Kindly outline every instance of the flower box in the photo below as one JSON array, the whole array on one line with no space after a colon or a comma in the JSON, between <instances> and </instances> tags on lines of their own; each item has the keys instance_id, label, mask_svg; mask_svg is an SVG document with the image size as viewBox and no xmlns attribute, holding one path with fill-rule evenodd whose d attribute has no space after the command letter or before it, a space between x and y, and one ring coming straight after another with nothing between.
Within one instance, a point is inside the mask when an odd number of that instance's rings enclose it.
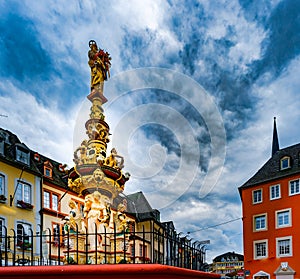
<instances>
[{"instance_id":1,"label":"flower box","mask_svg":"<svg viewBox=\"0 0 300 279\"><path fill-rule=\"evenodd\" d=\"M31 204L23 201L22 200L18 200L17 203L18 207L25 209L32 210L34 207L35 206Z\"/></svg>"},{"instance_id":2,"label":"flower box","mask_svg":"<svg viewBox=\"0 0 300 279\"><path fill-rule=\"evenodd\" d=\"M6 203L4 202L8 199L3 195L0 195L0 203Z\"/></svg>"}]
</instances>

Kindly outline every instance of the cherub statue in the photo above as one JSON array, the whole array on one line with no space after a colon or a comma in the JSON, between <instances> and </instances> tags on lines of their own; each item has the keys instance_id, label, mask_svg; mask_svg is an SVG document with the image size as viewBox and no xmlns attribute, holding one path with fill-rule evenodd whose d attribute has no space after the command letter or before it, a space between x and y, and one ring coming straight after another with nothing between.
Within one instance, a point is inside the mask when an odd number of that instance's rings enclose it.
<instances>
[{"instance_id":1,"label":"cherub statue","mask_svg":"<svg viewBox=\"0 0 300 279\"><path fill-rule=\"evenodd\" d=\"M70 209L69 216L69 222L70 232L76 232L78 229L78 232L82 231L82 217L77 205L74 200L70 200L68 206L69 204Z\"/></svg>"},{"instance_id":2,"label":"cherub statue","mask_svg":"<svg viewBox=\"0 0 300 279\"><path fill-rule=\"evenodd\" d=\"M117 231L124 231L126 230L128 226L126 218L126 214L124 212L126 211L127 207L127 201L124 199L122 203L119 204L117 209L118 209L116 224L117 222Z\"/></svg>"},{"instance_id":3,"label":"cherub statue","mask_svg":"<svg viewBox=\"0 0 300 279\"><path fill-rule=\"evenodd\" d=\"M114 147L111 151L111 152L110 156L105 159L104 164L105 165L121 170L124 166L124 160L123 156L118 155L116 150ZM119 159L121 160L118 160Z\"/></svg>"},{"instance_id":4,"label":"cherub statue","mask_svg":"<svg viewBox=\"0 0 300 279\"><path fill-rule=\"evenodd\" d=\"M80 164L85 164L87 160L87 147L88 143L87 140L83 140L80 146L74 152L74 160L73 160L75 164L82 165ZM79 151L79 155L78 157L78 153Z\"/></svg>"}]
</instances>

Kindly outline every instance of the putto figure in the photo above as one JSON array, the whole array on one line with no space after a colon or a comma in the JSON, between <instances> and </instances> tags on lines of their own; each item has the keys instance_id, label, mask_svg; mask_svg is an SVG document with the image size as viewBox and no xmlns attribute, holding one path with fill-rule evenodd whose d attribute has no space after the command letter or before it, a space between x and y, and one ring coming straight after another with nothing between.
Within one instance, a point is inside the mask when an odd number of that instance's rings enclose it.
<instances>
[{"instance_id":1,"label":"putto figure","mask_svg":"<svg viewBox=\"0 0 300 279\"><path fill-rule=\"evenodd\" d=\"M90 49L88 53L89 61L88 63L91 69L91 91L93 91L93 89L96 89L103 93L103 83L110 75L109 69L110 69L111 64L110 62L111 58L109 53L101 49L98 49L97 43L93 40L89 40L89 45Z\"/></svg>"}]
</instances>

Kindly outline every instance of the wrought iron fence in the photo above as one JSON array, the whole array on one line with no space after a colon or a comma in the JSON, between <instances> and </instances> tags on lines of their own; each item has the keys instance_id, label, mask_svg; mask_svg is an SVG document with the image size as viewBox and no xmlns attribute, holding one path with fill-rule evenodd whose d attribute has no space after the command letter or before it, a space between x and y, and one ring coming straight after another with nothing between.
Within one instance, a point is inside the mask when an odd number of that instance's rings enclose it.
<instances>
[{"instance_id":1,"label":"wrought iron fence","mask_svg":"<svg viewBox=\"0 0 300 279\"><path fill-rule=\"evenodd\" d=\"M192 242L192 240L181 236L175 232L169 233L165 231L153 230L147 230L143 226L141 231L135 231L135 229L118 232L114 230L97 232L97 226L92 234L87 231L81 232L68 230L64 231L57 230L53 232L49 229L43 230L41 229L34 233L30 228L26 233L24 229L16 232L13 228L9 230L4 226L2 226L2 235L0 235L0 266L49 265L80 264L95 264L156 263L197 270L204 270L205 264L205 250L199 241Z\"/></svg>"}]
</instances>

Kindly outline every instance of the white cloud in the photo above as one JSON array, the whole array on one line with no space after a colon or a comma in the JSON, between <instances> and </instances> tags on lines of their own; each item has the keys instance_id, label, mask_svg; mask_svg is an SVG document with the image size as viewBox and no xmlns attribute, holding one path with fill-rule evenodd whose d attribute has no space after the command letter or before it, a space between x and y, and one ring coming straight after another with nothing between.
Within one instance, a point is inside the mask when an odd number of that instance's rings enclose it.
<instances>
[{"instance_id":1,"label":"white cloud","mask_svg":"<svg viewBox=\"0 0 300 279\"><path fill-rule=\"evenodd\" d=\"M70 112L62 112L57 109L55 102L46 107L39 103L37 101L31 94L14 87L14 85L9 82L1 80L0 85L0 90L5 93L0 96L0 108L1 114L7 115L7 118L0 118L0 124L4 129L8 129L19 137L20 141L25 143L29 148L60 162L68 164L70 168L72 165L72 157L73 151L72 140L74 120L72 117L74 111L77 111L73 108Z\"/></svg>"}]
</instances>

